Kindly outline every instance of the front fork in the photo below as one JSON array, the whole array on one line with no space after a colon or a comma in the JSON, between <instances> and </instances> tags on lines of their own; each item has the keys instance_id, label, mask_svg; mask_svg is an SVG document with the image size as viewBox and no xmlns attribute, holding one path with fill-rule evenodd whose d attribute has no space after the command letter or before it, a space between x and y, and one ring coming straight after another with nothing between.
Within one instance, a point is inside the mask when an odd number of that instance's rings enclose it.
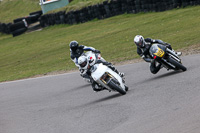
<instances>
[{"instance_id":1,"label":"front fork","mask_svg":"<svg viewBox=\"0 0 200 133\"><path fill-rule=\"evenodd\" d=\"M113 77L110 73L106 72L101 78L100 80L105 84L107 85Z\"/></svg>"},{"instance_id":2,"label":"front fork","mask_svg":"<svg viewBox=\"0 0 200 133\"><path fill-rule=\"evenodd\" d=\"M181 59L176 55L176 53L171 50L167 48L166 51L168 52L169 56L170 56L177 61L181 63Z\"/></svg>"}]
</instances>

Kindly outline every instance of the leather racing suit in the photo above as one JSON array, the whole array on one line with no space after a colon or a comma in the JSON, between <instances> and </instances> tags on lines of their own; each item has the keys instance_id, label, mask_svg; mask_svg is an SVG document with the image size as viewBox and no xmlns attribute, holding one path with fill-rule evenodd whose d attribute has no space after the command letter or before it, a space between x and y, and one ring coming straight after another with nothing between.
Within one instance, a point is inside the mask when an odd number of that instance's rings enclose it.
<instances>
[{"instance_id":1,"label":"leather racing suit","mask_svg":"<svg viewBox=\"0 0 200 133\"><path fill-rule=\"evenodd\" d=\"M172 50L171 45L162 41L162 40L155 39L155 40L150 38L146 38L144 43L145 43L144 48L137 47L137 51L138 55L139 55L147 62L151 63L150 66L150 71L154 74L155 74L160 70L161 66L161 64L156 65L156 61L152 58L149 52L150 47L151 49L152 44L157 43L167 46L168 48Z\"/></svg>"}]
</instances>

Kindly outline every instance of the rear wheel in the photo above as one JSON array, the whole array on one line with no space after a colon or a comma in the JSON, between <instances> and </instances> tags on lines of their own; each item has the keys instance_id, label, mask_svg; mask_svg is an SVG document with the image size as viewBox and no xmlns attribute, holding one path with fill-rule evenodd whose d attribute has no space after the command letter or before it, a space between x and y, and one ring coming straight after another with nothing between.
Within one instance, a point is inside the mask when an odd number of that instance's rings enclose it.
<instances>
[{"instance_id":1,"label":"rear wheel","mask_svg":"<svg viewBox=\"0 0 200 133\"><path fill-rule=\"evenodd\" d=\"M23 28L16 30L13 32L12 33L13 37L20 35L27 31L27 28Z\"/></svg>"},{"instance_id":2,"label":"rear wheel","mask_svg":"<svg viewBox=\"0 0 200 133\"><path fill-rule=\"evenodd\" d=\"M108 86L114 90L115 90L121 94L124 95L126 94L126 91L121 88L122 87L118 85L111 80L108 85Z\"/></svg>"},{"instance_id":3,"label":"rear wheel","mask_svg":"<svg viewBox=\"0 0 200 133\"><path fill-rule=\"evenodd\" d=\"M168 61L172 64L176 66L176 68L180 69L184 71L186 71L188 69L180 63L173 59L174 58L169 58Z\"/></svg>"}]
</instances>

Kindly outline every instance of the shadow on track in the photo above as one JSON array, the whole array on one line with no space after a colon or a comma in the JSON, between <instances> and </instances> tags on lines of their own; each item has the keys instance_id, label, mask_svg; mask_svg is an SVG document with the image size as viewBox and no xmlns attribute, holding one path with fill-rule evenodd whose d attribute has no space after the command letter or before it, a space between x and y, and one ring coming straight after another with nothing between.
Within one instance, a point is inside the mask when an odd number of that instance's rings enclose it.
<instances>
[{"instance_id":1,"label":"shadow on track","mask_svg":"<svg viewBox=\"0 0 200 133\"><path fill-rule=\"evenodd\" d=\"M70 109L71 110L75 110L79 109L86 108L95 104L109 100L122 96L124 96L118 93L107 97L104 97L104 98L93 101L91 101L91 102L76 106Z\"/></svg>"},{"instance_id":2,"label":"shadow on track","mask_svg":"<svg viewBox=\"0 0 200 133\"><path fill-rule=\"evenodd\" d=\"M83 85L73 88L69 90L67 90L68 94L70 92L74 92L80 90L84 88L90 87L92 85L90 84L86 84L84 85Z\"/></svg>"},{"instance_id":3,"label":"shadow on track","mask_svg":"<svg viewBox=\"0 0 200 133\"><path fill-rule=\"evenodd\" d=\"M155 77L151 77L147 79L142 80L144 81L140 81L136 83L134 84L137 85L138 85L150 82L156 80L164 78L175 75L183 72L181 71L172 71L158 76L155 75Z\"/></svg>"},{"instance_id":4,"label":"shadow on track","mask_svg":"<svg viewBox=\"0 0 200 133\"><path fill-rule=\"evenodd\" d=\"M87 83L89 84L82 85L75 88L72 88L76 90L88 87L91 87L91 84Z\"/></svg>"},{"instance_id":5,"label":"shadow on track","mask_svg":"<svg viewBox=\"0 0 200 133\"><path fill-rule=\"evenodd\" d=\"M93 104L101 102L112 99L122 96L124 96L118 93L107 97L105 97L103 98L92 102L89 104Z\"/></svg>"},{"instance_id":6,"label":"shadow on track","mask_svg":"<svg viewBox=\"0 0 200 133\"><path fill-rule=\"evenodd\" d=\"M149 81L158 79L163 78L177 74L184 72L182 71L172 71L167 73L154 77L155 78L151 78L148 80L146 81Z\"/></svg>"}]
</instances>

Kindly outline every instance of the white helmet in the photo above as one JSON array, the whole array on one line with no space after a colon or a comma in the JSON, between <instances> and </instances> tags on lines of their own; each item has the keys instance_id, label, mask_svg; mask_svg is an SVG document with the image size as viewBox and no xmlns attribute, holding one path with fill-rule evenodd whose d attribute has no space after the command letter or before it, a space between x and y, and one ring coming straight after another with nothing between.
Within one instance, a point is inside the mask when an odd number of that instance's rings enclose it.
<instances>
[{"instance_id":1,"label":"white helmet","mask_svg":"<svg viewBox=\"0 0 200 133\"><path fill-rule=\"evenodd\" d=\"M88 56L89 65L92 66L96 63L96 58L95 54L91 54L93 55Z\"/></svg>"},{"instance_id":2,"label":"white helmet","mask_svg":"<svg viewBox=\"0 0 200 133\"><path fill-rule=\"evenodd\" d=\"M82 70L83 69L87 69L89 64L89 63L86 57L84 56L80 56L78 59L78 63Z\"/></svg>"},{"instance_id":3,"label":"white helmet","mask_svg":"<svg viewBox=\"0 0 200 133\"><path fill-rule=\"evenodd\" d=\"M142 48L145 46L145 42L144 37L140 35L136 35L134 39L135 44L139 47Z\"/></svg>"}]
</instances>

